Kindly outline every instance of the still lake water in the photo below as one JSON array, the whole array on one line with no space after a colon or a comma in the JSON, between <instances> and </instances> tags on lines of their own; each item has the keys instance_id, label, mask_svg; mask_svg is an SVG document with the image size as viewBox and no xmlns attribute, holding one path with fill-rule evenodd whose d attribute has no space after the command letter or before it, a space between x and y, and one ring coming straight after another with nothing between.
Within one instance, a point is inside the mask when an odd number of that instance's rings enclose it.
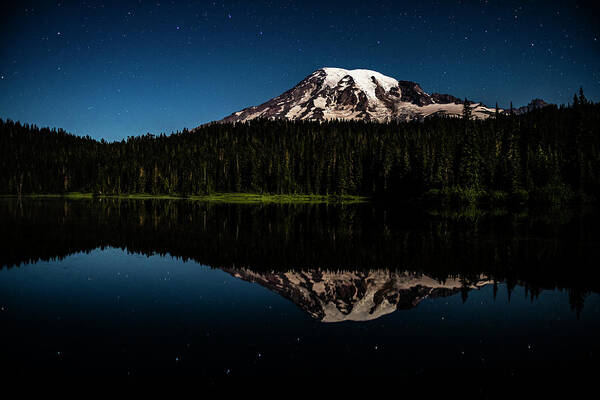
<instances>
[{"instance_id":1,"label":"still lake water","mask_svg":"<svg viewBox=\"0 0 600 400\"><path fill-rule=\"evenodd\" d=\"M570 369L598 363L600 328L600 217L595 209L551 211L435 212L377 205L222 205L183 201L147 200L0 200L0 355L4 375L187 375L217 379L240 376L357 375L419 375L448 370L492 371L526 375L529 368Z\"/></svg>"}]
</instances>

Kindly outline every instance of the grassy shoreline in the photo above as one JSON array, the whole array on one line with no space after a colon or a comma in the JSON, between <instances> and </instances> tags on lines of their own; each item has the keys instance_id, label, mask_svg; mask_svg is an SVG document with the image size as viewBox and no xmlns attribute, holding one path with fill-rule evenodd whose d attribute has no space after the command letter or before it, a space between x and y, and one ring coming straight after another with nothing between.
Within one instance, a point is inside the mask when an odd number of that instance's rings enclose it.
<instances>
[{"instance_id":1,"label":"grassy shoreline","mask_svg":"<svg viewBox=\"0 0 600 400\"><path fill-rule=\"evenodd\" d=\"M184 200L223 203L257 204L264 203L336 203L349 204L369 202L371 200L367 197L346 195L342 196L335 196L304 194L269 194L247 193L215 193L207 195L193 195L187 196L167 194L159 194L155 195L142 193L113 195L95 195L92 193L69 192L62 194L23 194L20 198L54 198L77 199L107 198L118 199L135 199ZM17 195L0 195L0 198L17 198Z\"/></svg>"},{"instance_id":2,"label":"grassy shoreline","mask_svg":"<svg viewBox=\"0 0 600 400\"><path fill-rule=\"evenodd\" d=\"M389 202L407 204L418 204L427 208L457 208L473 207L485 209L510 206L519 208L532 205L560 207L575 204L587 204L596 202L595 197L578 195L569 189L563 186L539 188L531 192L519 190L514 193L469 188L455 187L446 188L441 190L431 189L418 198L405 200L396 199L390 200L351 195L281 194L241 193L220 192L203 195L159 194L138 193L124 194L100 194L76 192L58 193L34 193L22 194L21 198L103 199L117 199L183 200L218 203L261 204L271 203L282 204L346 204L369 203L375 201ZM0 198L19 198L13 194L0 194Z\"/></svg>"}]
</instances>

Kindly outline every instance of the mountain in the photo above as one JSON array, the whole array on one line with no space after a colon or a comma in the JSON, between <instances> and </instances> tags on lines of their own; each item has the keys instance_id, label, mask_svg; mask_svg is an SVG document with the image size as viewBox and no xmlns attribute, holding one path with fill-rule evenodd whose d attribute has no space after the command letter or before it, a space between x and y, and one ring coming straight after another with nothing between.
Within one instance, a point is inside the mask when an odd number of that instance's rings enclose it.
<instances>
[{"instance_id":1,"label":"mountain","mask_svg":"<svg viewBox=\"0 0 600 400\"><path fill-rule=\"evenodd\" d=\"M241 122L259 118L301 120L326 120L337 119L375 121L379 122L417 120L436 115L462 116L463 100L449 94L427 93L415 82L398 80L384 75L378 72L364 69L347 70L339 68L322 68L312 73L290 90L260 105L247 108L234 113L219 122ZM495 109L487 107L481 103L471 102L474 117L482 119L494 114Z\"/></svg>"},{"instance_id":2,"label":"mountain","mask_svg":"<svg viewBox=\"0 0 600 400\"><path fill-rule=\"evenodd\" d=\"M533 111L534 110L543 108L548 106L552 104L550 104L541 99L533 99L528 105L520 107L514 110L514 114L518 115Z\"/></svg>"},{"instance_id":3,"label":"mountain","mask_svg":"<svg viewBox=\"0 0 600 400\"><path fill-rule=\"evenodd\" d=\"M426 298L444 297L456 294L465 289L475 289L491 283L482 276L476 284L465 287L460 280L450 278L442 282L427 276L406 272L392 272L388 270L380 270L337 272L318 270L279 272L259 272L248 269L222 269L238 279L259 284L290 300L314 318L324 322L359 321L373 320L396 310L413 308Z\"/></svg>"}]
</instances>

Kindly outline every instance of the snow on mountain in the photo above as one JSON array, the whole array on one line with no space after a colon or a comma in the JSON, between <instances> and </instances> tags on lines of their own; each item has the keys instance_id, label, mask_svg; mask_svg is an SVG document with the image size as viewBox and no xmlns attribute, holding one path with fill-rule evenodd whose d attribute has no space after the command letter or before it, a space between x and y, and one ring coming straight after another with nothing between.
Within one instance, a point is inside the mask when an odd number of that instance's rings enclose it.
<instances>
[{"instance_id":1,"label":"snow on mountain","mask_svg":"<svg viewBox=\"0 0 600 400\"><path fill-rule=\"evenodd\" d=\"M365 69L347 70L339 68L322 68L326 75L323 85L334 89L344 78L348 76L353 79L346 79L344 84L354 81L357 87L365 93L370 100L377 101L376 90L379 84L387 93L392 88L398 86L398 81L377 72Z\"/></svg>"},{"instance_id":2,"label":"snow on mountain","mask_svg":"<svg viewBox=\"0 0 600 400\"><path fill-rule=\"evenodd\" d=\"M222 269L237 278L250 282L257 283L273 291L290 300L314 318L323 322L364 321L372 320L393 312L398 309L407 309L415 307L425 298L445 297L459 293L463 289L477 289L490 283L483 275L475 284L466 287L459 279L450 278L442 282L427 276L404 272L393 272L386 270L352 271L343 272L315 270L280 272L259 272L248 269L226 269Z\"/></svg>"},{"instance_id":3,"label":"snow on mountain","mask_svg":"<svg viewBox=\"0 0 600 400\"><path fill-rule=\"evenodd\" d=\"M337 119L375 121L381 122L394 121L420 120L434 115L457 116L462 115L463 101L451 95L438 93L428 94L416 82L406 81L399 81L375 71L364 69L349 70L338 68L322 68L312 73L290 90L258 106L248 107L225 118L220 122L241 122L259 118L301 120L326 120ZM474 117L483 119L493 114L495 110L480 103L471 103Z\"/></svg>"}]
</instances>

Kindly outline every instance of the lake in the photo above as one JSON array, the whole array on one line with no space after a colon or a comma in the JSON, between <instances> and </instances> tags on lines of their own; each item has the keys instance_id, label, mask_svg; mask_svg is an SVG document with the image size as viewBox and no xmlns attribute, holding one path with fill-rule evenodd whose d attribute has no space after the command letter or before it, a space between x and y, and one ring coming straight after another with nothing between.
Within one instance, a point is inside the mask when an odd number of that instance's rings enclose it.
<instances>
[{"instance_id":1,"label":"lake","mask_svg":"<svg viewBox=\"0 0 600 400\"><path fill-rule=\"evenodd\" d=\"M330 204L278 205L215 204L182 200L129 200L1 199L0 204L1 237L0 272L0 350L4 376L58 375L165 376L187 375L212 380L253 376L420 376L448 370L489 371L510 375L527 374L530 368L569 369L597 363L600 346L600 270L600 216L596 209L482 211L478 209L429 211L413 207L372 204L334 205Z\"/></svg>"}]
</instances>

